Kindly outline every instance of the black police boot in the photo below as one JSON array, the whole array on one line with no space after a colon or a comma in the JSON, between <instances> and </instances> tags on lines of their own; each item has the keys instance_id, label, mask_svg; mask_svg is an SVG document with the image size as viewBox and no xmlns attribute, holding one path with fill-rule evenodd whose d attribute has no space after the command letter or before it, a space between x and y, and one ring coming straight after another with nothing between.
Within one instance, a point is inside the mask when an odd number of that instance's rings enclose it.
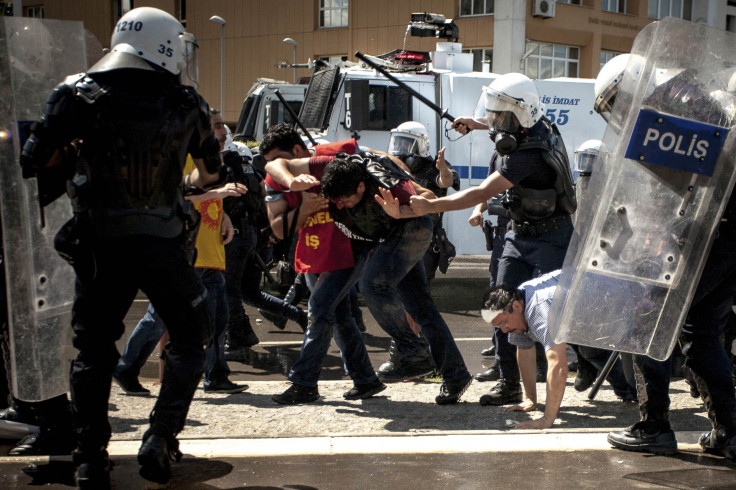
<instances>
[{"instance_id":1,"label":"black police boot","mask_svg":"<svg viewBox=\"0 0 736 490\"><path fill-rule=\"evenodd\" d=\"M594 365L579 355L576 375L574 383L574 389L579 392L582 392L590 388L597 378L598 372Z\"/></svg>"},{"instance_id":2,"label":"black police boot","mask_svg":"<svg viewBox=\"0 0 736 490\"><path fill-rule=\"evenodd\" d=\"M75 450L72 454L72 458L76 468L76 472L75 476L77 487L81 489L99 490L105 490L111 488L110 479L110 472L113 465L106 450L102 448L100 451L88 452L80 450Z\"/></svg>"},{"instance_id":3,"label":"black police boot","mask_svg":"<svg viewBox=\"0 0 736 490\"><path fill-rule=\"evenodd\" d=\"M144 435L142 444L137 457L138 462L141 466L139 473L142 477L150 481L162 484L166 484L171 479L171 461L179 462L182 458L182 454L178 449L179 444L175 437L171 436L165 436L153 433L149 430Z\"/></svg>"},{"instance_id":4,"label":"black police boot","mask_svg":"<svg viewBox=\"0 0 736 490\"><path fill-rule=\"evenodd\" d=\"M637 422L623 431L610 432L607 437L607 442L616 448L629 451L650 453L655 454L674 454L677 450L677 443L674 432L666 418L648 419Z\"/></svg>"},{"instance_id":5,"label":"black police boot","mask_svg":"<svg viewBox=\"0 0 736 490\"><path fill-rule=\"evenodd\" d=\"M12 397L10 401L10 406L0 411L0 420L4 420L32 425L37 425L37 421L31 407L34 403L30 402L26 402Z\"/></svg>"},{"instance_id":6,"label":"black police boot","mask_svg":"<svg viewBox=\"0 0 736 490\"><path fill-rule=\"evenodd\" d=\"M399 358L395 342L392 339L389 351L389 359L379 367L377 374L380 380L385 383L393 383L403 381L409 379L423 377L430 375L434 372L434 363L429 353L422 355L409 357Z\"/></svg>"},{"instance_id":7,"label":"black police boot","mask_svg":"<svg viewBox=\"0 0 736 490\"><path fill-rule=\"evenodd\" d=\"M518 380L514 381L508 380L502 378L490 391L488 394L481 396L479 401L481 405L486 406L488 405L497 406L521 402L523 397L521 385Z\"/></svg>"},{"instance_id":8,"label":"black police boot","mask_svg":"<svg viewBox=\"0 0 736 490\"><path fill-rule=\"evenodd\" d=\"M494 363L490 368L483 372L478 373L474 376L477 382L482 382L497 381L501 378L500 372L500 368L498 363Z\"/></svg>"},{"instance_id":9,"label":"black police boot","mask_svg":"<svg viewBox=\"0 0 736 490\"><path fill-rule=\"evenodd\" d=\"M75 446L75 440L72 420L71 405L66 394L42 401L31 403L30 406L39 427L39 432L30 434L23 438L8 453L12 456L53 455L70 455Z\"/></svg>"}]
</instances>

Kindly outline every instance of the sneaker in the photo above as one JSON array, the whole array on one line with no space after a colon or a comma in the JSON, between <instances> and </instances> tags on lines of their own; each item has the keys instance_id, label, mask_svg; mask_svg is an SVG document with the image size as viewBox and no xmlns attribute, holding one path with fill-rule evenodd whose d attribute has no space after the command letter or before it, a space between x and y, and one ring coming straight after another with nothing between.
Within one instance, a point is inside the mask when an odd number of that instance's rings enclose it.
<instances>
[{"instance_id":1,"label":"sneaker","mask_svg":"<svg viewBox=\"0 0 736 490\"><path fill-rule=\"evenodd\" d=\"M616 448L629 451L650 453L657 454L674 454L677 450L677 443L674 432L671 428L668 422L653 420L640 421L623 431L614 432L610 432L607 437L607 442Z\"/></svg>"},{"instance_id":2,"label":"sneaker","mask_svg":"<svg viewBox=\"0 0 736 490\"><path fill-rule=\"evenodd\" d=\"M481 355L485 357L493 357L495 354L495 345L491 345L490 347L481 351Z\"/></svg>"},{"instance_id":3,"label":"sneaker","mask_svg":"<svg viewBox=\"0 0 736 490\"><path fill-rule=\"evenodd\" d=\"M597 373L589 362L578 363L577 371L574 383L574 389L579 392L583 392L592 386L596 379Z\"/></svg>"},{"instance_id":4,"label":"sneaker","mask_svg":"<svg viewBox=\"0 0 736 490\"><path fill-rule=\"evenodd\" d=\"M394 383L410 379L426 377L434 373L434 363L430 356L422 358L413 358L413 360L406 360L395 363L390 360L382 364L377 372L380 381L387 383Z\"/></svg>"},{"instance_id":5,"label":"sneaker","mask_svg":"<svg viewBox=\"0 0 736 490\"><path fill-rule=\"evenodd\" d=\"M478 373L474 376L477 382L483 382L498 381L500 378L500 369L497 363L495 363L487 370L483 372Z\"/></svg>"},{"instance_id":6,"label":"sneaker","mask_svg":"<svg viewBox=\"0 0 736 490\"><path fill-rule=\"evenodd\" d=\"M284 330L288 321L287 317L262 309L258 309L258 311L265 319L269 321L277 328L281 330Z\"/></svg>"},{"instance_id":7,"label":"sneaker","mask_svg":"<svg viewBox=\"0 0 736 490\"><path fill-rule=\"evenodd\" d=\"M479 401L482 406L491 405L496 406L522 402L522 389L519 381L509 381L505 379L501 379L490 391L488 394L481 396Z\"/></svg>"},{"instance_id":8,"label":"sneaker","mask_svg":"<svg viewBox=\"0 0 736 490\"><path fill-rule=\"evenodd\" d=\"M313 402L319 399L318 387L308 387L296 384L292 384L286 391L279 395L274 395L271 397L273 401L283 405L294 405Z\"/></svg>"},{"instance_id":9,"label":"sneaker","mask_svg":"<svg viewBox=\"0 0 736 490\"><path fill-rule=\"evenodd\" d=\"M736 436L730 438L723 427L719 427L700 436L699 440L699 444L705 453L718 455L731 459L736 459Z\"/></svg>"},{"instance_id":10,"label":"sneaker","mask_svg":"<svg viewBox=\"0 0 736 490\"><path fill-rule=\"evenodd\" d=\"M376 380L368 383L356 384L348 391L343 394L343 397L347 400L367 399L380 392L384 391L387 386L377 379Z\"/></svg>"},{"instance_id":11,"label":"sneaker","mask_svg":"<svg viewBox=\"0 0 736 490\"><path fill-rule=\"evenodd\" d=\"M439 395L435 399L436 404L441 405L453 404L457 403L468 388L472 382L473 378L469 373L466 377L454 382L450 382L444 381L441 386Z\"/></svg>"},{"instance_id":12,"label":"sneaker","mask_svg":"<svg viewBox=\"0 0 736 490\"><path fill-rule=\"evenodd\" d=\"M216 382L209 383L205 381L204 388L204 393L223 394L230 394L237 393L245 391L248 387L248 385L234 383L227 379Z\"/></svg>"},{"instance_id":13,"label":"sneaker","mask_svg":"<svg viewBox=\"0 0 736 490\"><path fill-rule=\"evenodd\" d=\"M116 382L124 392L125 395L134 396L148 396L151 394L150 390L143 387L136 376L131 376L124 374L120 374L116 373L113 377Z\"/></svg>"}]
</instances>

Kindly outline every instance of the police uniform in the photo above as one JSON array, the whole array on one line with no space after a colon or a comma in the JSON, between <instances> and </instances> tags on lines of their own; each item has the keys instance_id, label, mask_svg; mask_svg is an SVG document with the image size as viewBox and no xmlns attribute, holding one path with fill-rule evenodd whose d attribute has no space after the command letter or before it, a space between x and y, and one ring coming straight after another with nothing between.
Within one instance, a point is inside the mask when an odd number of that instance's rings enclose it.
<instances>
[{"instance_id":1,"label":"police uniform","mask_svg":"<svg viewBox=\"0 0 736 490\"><path fill-rule=\"evenodd\" d=\"M120 356L114 344L125 331L124 318L139 289L146 293L170 331L170 339L160 394L150 416L151 426L143 440L154 434L166 440L171 454L178 454L176 436L182 429L191 400L203 372L204 348L211 340L212 326L205 309L206 292L188 260L184 244L191 241L192 218L184 210L181 184L186 155L204 160L210 174L220 171L219 145L211 130L207 105L193 88L181 85L177 76L161 70L123 68L110 70L105 58L86 74L69 77L49 97L43 117L35 123L22 155L23 167L36 171L40 186L50 200L59 189L67 185L76 216L57 236L58 246L72 262L77 275L72 320L75 347L80 351L71 368L71 391L78 442L74 457L77 466L88 464L94 467L104 465L111 429L106 416L113 370ZM48 167L52 155L61 148L68 156L59 165ZM68 143L81 140L78 158L73 155Z\"/></svg>"}]
</instances>

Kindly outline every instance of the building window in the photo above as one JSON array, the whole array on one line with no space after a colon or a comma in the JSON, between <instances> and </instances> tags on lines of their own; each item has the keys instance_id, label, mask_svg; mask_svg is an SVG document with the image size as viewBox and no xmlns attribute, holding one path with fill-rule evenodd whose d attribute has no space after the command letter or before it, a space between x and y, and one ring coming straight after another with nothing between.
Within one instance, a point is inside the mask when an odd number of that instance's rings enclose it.
<instances>
[{"instance_id":1,"label":"building window","mask_svg":"<svg viewBox=\"0 0 736 490\"><path fill-rule=\"evenodd\" d=\"M533 79L545 79L557 77L578 77L579 67L579 48L570 46L545 44L541 44L534 42L527 42L527 52L532 50L530 55L524 61L524 73L529 77Z\"/></svg>"},{"instance_id":2,"label":"building window","mask_svg":"<svg viewBox=\"0 0 736 490\"><path fill-rule=\"evenodd\" d=\"M348 55L331 55L329 56L318 56L317 58L321 61L327 63L332 66L339 64L339 63L348 61Z\"/></svg>"},{"instance_id":3,"label":"building window","mask_svg":"<svg viewBox=\"0 0 736 490\"><path fill-rule=\"evenodd\" d=\"M492 48L474 48L472 49L463 49L463 52L473 54L473 71L482 71L483 64L481 63L484 61L488 61L489 65L489 72L492 66L493 52Z\"/></svg>"},{"instance_id":4,"label":"building window","mask_svg":"<svg viewBox=\"0 0 736 490\"><path fill-rule=\"evenodd\" d=\"M582 5L582 0L557 0L557 3L564 3L576 5Z\"/></svg>"},{"instance_id":5,"label":"building window","mask_svg":"<svg viewBox=\"0 0 736 490\"><path fill-rule=\"evenodd\" d=\"M692 0L648 0L648 18L659 19L670 16L687 20L691 20L692 16Z\"/></svg>"},{"instance_id":6,"label":"building window","mask_svg":"<svg viewBox=\"0 0 736 490\"><path fill-rule=\"evenodd\" d=\"M134 8L133 0L115 0L115 6L114 4L115 10L116 20L118 19Z\"/></svg>"},{"instance_id":7,"label":"building window","mask_svg":"<svg viewBox=\"0 0 736 490\"><path fill-rule=\"evenodd\" d=\"M613 58L622 53L619 53L611 51L601 50L600 55L600 67L598 68L603 68L604 65Z\"/></svg>"},{"instance_id":8,"label":"building window","mask_svg":"<svg viewBox=\"0 0 736 490\"><path fill-rule=\"evenodd\" d=\"M460 0L460 16L465 16L486 15L494 13L495 5L495 0Z\"/></svg>"},{"instance_id":9,"label":"building window","mask_svg":"<svg viewBox=\"0 0 736 490\"><path fill-rule=\"evenodd\" d=\"M319 15L319 28L325 28L348 27L348 0L320 0Z\"/></svg>"},{"instance_id":10,"label":"building window","mask_svg":"<svg viewBox=\"0 0 736 490\"><path fill-rule=\"evenodd\" d=\"M28 7L24 7L26 17L39 18L44 18L44 7L42 6L30 6Z\"/></svg>"},{"instance_id":11,"label":"building window","mask_svg":"<svg viewBox=\"0 0 736 490\"><path fill-rule=\"evenodd\" d=\"M626 0L602 0L602 10L605 11L620 13L626 13Z\"/></svg>"}]
</instances>

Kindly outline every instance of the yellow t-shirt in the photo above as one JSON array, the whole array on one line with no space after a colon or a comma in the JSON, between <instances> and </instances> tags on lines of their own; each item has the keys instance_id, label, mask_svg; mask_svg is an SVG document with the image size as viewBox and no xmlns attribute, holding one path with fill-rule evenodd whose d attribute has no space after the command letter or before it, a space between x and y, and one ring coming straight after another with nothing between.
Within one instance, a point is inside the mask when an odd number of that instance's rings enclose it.
<instances>
[{"instance_id":1,"label":"yellow t-shirt","mask_svg":"<svg viewBox=\"0 0 736 490\"><path fill-rule=\"evenodd\" d=\"M222 199L216 198L197 202L193 202L201 217L200 225L196 242L197 256L195 267L225 270L225 252L221 230L223 215L223 206ZM184 174L188 174L195 169L194 160L188 155L184 170Z\"/></svg>"}]
</instances>

